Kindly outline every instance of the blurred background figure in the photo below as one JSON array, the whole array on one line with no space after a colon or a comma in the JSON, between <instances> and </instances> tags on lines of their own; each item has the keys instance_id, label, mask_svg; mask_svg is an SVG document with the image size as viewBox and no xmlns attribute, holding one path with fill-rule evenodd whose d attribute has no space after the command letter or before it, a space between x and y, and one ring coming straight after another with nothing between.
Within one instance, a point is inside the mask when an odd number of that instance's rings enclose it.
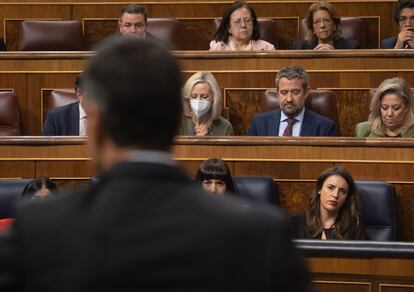
<instances>
[{"instance_id":1,"label":"blurred background figure","mask_svg":"<svg viewBox=\"0 0 414 292\"><path fill-rule=\"evenodd\" d=\"M300 50L323 50L346 49L359 49L360 45L357 41L343 38L340 28L341 19L335 7L331 4L327 2L316 2L309 7L306 18L307 26L308 30L304 41L298 41L294 43L293 49Z\"/></svg>"},{"instance_id":2,"label":"blurred background figure","mask_svg":"<svg viewBox=\"0 0 414 292\"><path fill-rule=\"evenodd\" d=\"M391 78L383 81L379 86L371 100L370 107L370 113L368 121L357 124L356 131L356 136L361 137L414 137L414 97L408 84L403 79L397 78Z\"/></svg>"},{"instance_id":3,"label":"blurred background figure","mask_svg":"<svg viewBox=\"0 0 414 292\"><path fill-rule=\"evenodd\" d=\"M36 179L35 179L28 183L28 184L23 191L21 197L21 199L25 201L28 200L37 199L41 199L57 191L58 189L55 183L52 181L47 177L40 177Z\"/></svg>"},{"instance_id":4,"label":"blurred background figure","mask_svg":"<svg viewBox=\"0 0 414 292\"><path fill-rule=\"evenodd\" d=\"M327 169L318 177L315 190L311 195L305 213L292 217L292 221L294 232L294 238L318 239L337 239L350 240L365 239L365 234L361 214L360 200L357 191L355 183L350 173L344 167L333 167Z\"/></svg>"},{"instance_id":5,"label":"blurred background figure","mask_svg":"<svg viewBox=\"0 0 414 292\"><path fill-rule=\"evenodd\" d=\"M224 136L233 135L233 128L229 121L228 121L221 116L222 106L222 99L220 89L214 76L209 72L197 72L188 79L183 88L182 93L184 100L183 104L184 108L184 115L180 131L180 135L197 136Z\"/></svg>"},{"instance_id":6,"label":"blurred background figure","mask_svg":"<svg viewBox=\"0 0 414 292\"><path fill-rule=\"evenodd\" d=\"M198 181L202 184L203 189L215 193L219 195L230 194L235 194L235 190L233 181L231 173L228 167L222 159L218 158L211 158L201 163L199 168L196 173L195 178Z\"/></svg>"},{"instance_id":7,"label":"blurred background figure","mask_svg":"<svg viewBox=\"0 0 414 292\"><path fill-rule=\"evenodd\" d=\"M273 45L265 41L260 39L259 23L258 23L255 11L250 5L243 1L236 1L228 7L214 36L215 38L210 44L210 51L235 51L239 50L248 51L262 51L275 50Z\"/></svg>"}]
</instances>

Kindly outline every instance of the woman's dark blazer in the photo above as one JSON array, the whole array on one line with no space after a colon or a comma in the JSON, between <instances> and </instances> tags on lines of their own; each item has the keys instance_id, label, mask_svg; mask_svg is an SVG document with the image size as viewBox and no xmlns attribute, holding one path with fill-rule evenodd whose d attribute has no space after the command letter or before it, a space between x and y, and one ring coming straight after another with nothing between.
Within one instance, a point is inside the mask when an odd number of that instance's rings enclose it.
<instances>
[{"instance_id":1,"label":"woman's dark blazer","mask_svg":"<svg viewBox=\"0 0 414 292\"><path fill-rule=\"evenodd\" d=\"M335 49L360 49L361 45L357 41L340 37L334 40L334 45ZM311 43L307 41L303 40L299 41L296 41L293 46L293 49L298 50L310 50L314 49L317 45L318 44L316 40Z\"/></svg>"}]
</instances>

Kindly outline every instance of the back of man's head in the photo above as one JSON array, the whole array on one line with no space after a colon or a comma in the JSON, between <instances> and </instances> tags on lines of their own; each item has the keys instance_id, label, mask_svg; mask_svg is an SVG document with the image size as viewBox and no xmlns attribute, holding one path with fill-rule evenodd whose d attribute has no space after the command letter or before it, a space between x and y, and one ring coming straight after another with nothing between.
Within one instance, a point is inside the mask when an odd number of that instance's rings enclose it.
<instances>
[{"instance_id":1,"label":"back of man's head","mask_svg":"<svg viewBox=\"0 0 414 292\"><path fill-rule=\"evenodd\" d=\"M92 59L84 73L87 97L90 102L96 103L100 114L104 130L107 135L117 147L122 147L161 150L166 150L170 148L180 120L182 108L180 93L180 70L174 58L167 50L156 43L147 40L133 39L121 39L113 45L103 49Z\"/></svg>"}]
</instances>

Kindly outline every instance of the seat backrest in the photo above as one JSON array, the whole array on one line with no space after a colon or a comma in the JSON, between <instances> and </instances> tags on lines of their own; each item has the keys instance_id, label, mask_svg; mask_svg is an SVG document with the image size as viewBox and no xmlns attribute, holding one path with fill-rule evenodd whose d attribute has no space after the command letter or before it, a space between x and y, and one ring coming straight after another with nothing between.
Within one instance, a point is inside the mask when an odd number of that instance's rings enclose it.
<instances>
[{"instance_id":1,"label":"seat backrest","mask_svg":"<svg viewBox=\"0 0 414 292\"><path fill-rule=\"evenodd\" d=\"M340 27L342 31L342 36L346 39L352 39L359 42L362 49L367 47L365 24L364 20L358 17L341 17L341 23ZM308 30L307 26L306 19L302 19L301 24L299 30L299 40L304 40L306 33Z\"/></svg>"},{"instance_id":2,"label":"seat backrest","mask_svg":"<svg viewBox=\"0 0 414 292\"><path fill-rule=\"evenodd\" d=\"M315 112L334 121L336 125L338 136L339 134L339 130L338 115L336 101L336 95L332 91L326 90L309 90L308 97L306 98L305 105L306 108ZM281 108L280 107L279 100L276 90L267 90L264 94L261 104L261 112L265 112Z\"/></svg>"},{"instance_id":3,"label":"seat backrest","mask_svg":"<svg viewBox=\"0 0 414 292\"><path fill-rule=\"evenodd\" d=\"M87 45L83 38L81 23L78 21L35 21L31 20L29 21L22 21L20 28L20 35L17 50L22 51L82 51L87 50Z\"/></svg>"},{"instance_id":4,"label":"seat backrest","mask_svg":"<svg viewBox=\"0 0 414 292\"><path fill-rule=\"evenodd\" d=\"M13 217L13 212L17 202L21 194L25 187L31 180L27 179L22 179L20 180L0 180L0 219L9 218Z\"/></svg>"},{"instance_id":5,"label":"seat backrest","mask_svg":"<svg viewBox=\"0 0 414 292\"><path fill-rule=\"evenodd\" d=\"M259 28L261 37L259 38L270 43L274 45L277 50L277 40L276 23L273 19L263 18L258 18ZM216 18L214 21L214 32L216 32L221 22L222 18Z\"/></svg>"},{"instance_id":6,"label":"seat backrest","mask_svg":"<svg viewBox=\"0 0 414 292\"><path fill-rule=\"evenodd\" d=\"M56 89L51 92L51 93L48 99L48 103L47 110L49 110L75 102L79 101L78 100L74 90L68 89Z\"/></svg>"},{"instance_id":7,"label":"seat backrest","mask_svg":"<svg viewBox=\"0 0 414 292\"><path fill-rule=\"evenodd\" d=\"M233 180L236 192L241 197L249 201L257 203L264 203L272 205L277 205L279 202L279 192L272 179L267 177L249 176L234 176Z\"/></svg>"},{"instance_id":8,"label":"seat backrest","mask_svg":"<svg viewBox=\"0 0 414 292\"><path fill-rule=\"evenodd\" d=\"M18 136L23 134L17 96L11 92L0 92L0 136Z\"/></svg>"},{"instance_id":9,"label":"seat backrest","mask_svg":"<svg viewBox=\"0 0 414 292\"><path fill-rule=\"evenodd\" d=\"M363 220L365 227L367 237L369 240L384 241L397 240L397 229L396 208L394 188L392 184L387 183L380 181L356 181L357 188L361 199Z\"/></svg>"},{"instance_id":10,"label":"seat backrest","mask_svg":"<svg viewBox=\"0 0 414 292\"><path fill-rule=\"evenodd\" d=\"M156 37L168 44L172 50L182 50L182 42L181 23L174 18L148 18L148 24L147 31L154 35Z\"/></svg>"}]
</instances>

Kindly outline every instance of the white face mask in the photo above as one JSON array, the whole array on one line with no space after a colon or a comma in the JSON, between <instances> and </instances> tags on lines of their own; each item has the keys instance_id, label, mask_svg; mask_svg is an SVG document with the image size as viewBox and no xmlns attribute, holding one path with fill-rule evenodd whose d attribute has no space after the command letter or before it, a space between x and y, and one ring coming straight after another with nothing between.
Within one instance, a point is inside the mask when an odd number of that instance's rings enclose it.
<instances>
[{"instance_id":1,"label":"white face mask","mask_svg":"<svg viewBox=\"0 0 414 292\"><path fill-rule=\"evenodd\" d=\"M199 118L205 114L207 113L210 108L211 104L210 101L201 99L200 100L196 99L192 99L191 101L190 99L191 109L198 119Z\"/></svg>"}]
</instances>

